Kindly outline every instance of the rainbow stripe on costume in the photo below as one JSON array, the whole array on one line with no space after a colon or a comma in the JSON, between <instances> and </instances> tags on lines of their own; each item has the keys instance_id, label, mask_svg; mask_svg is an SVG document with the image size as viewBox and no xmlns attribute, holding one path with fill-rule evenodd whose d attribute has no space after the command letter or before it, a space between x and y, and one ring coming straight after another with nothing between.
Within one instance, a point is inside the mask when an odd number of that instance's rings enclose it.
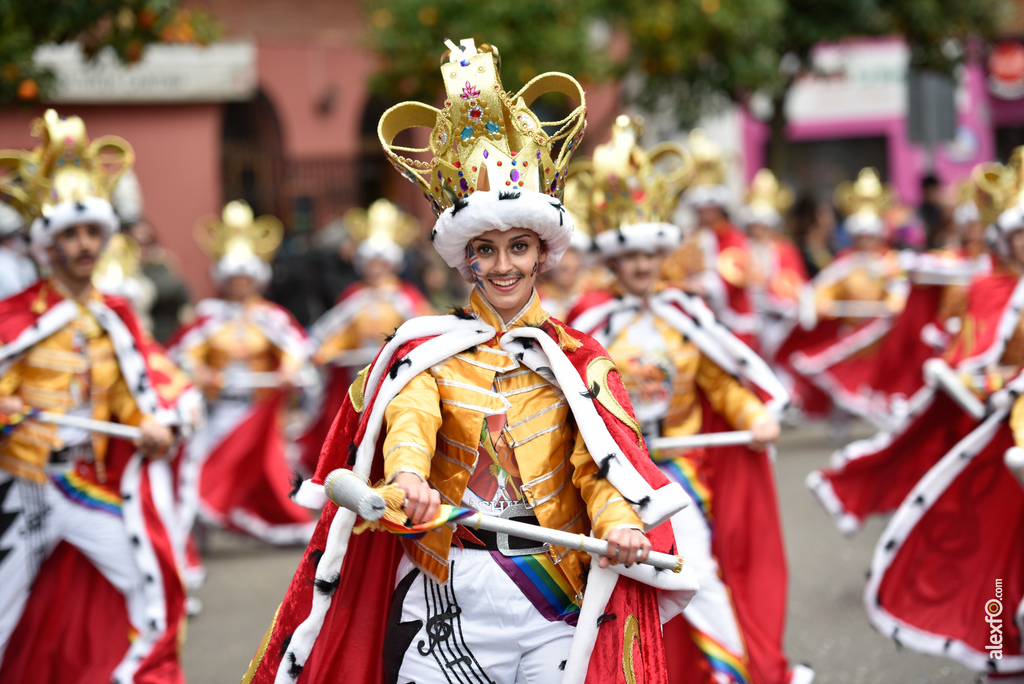
<instances>
[{"instance_id":1,"label":"rainbow stripe on costume","mask_svg":"<svg viewBox=\"0 0 1024 684\"><path fill-rule=\"evenodd\" d=\"M708 635L693 628L691 634L694 642L705 656L714 671L725 675L732 684L747 684L751 681L745 661L728 650Z\"/></svg>"},{"instance_id":2,"label":"rainbow stripe on costume","mask_svg":"<svg viewBox=\"0 0 1024 684\"><path fill-rule=\"evenodd\" d=\"M695 465L691 460L684 457L679 457L657 463L658 467L671 479L681 484L691 498L696 504L705 518L710 521L710 508L711 492L707 484L699 475Z\"/></svg>"},{"instance_id":3,"label":"rainbow stripe on costume","mask_svg":"<svg viewBox=\"0 0 1024 684\"><path fill-rule=\"evenodd\" d=\"M494 559L544 617L551 621L559 620L575 625L578 618L580 607L576 600L574 592L563 572L544 554L507 557L495 550L492 554Z\"/></svg>"},{"instance_id":4,"label":"rainbow stripe on costume","mask_svg":"<svg viewBox=\"0 0 1024 684\"><path fill-rule=\"evenodd\" d=\"M116 494L104 488L93 482L83 478L73 471L67 471L50 477L57 487L67 498L84 507L107 512L121 517L121 498Z\"/></svg>"}]
</instances>

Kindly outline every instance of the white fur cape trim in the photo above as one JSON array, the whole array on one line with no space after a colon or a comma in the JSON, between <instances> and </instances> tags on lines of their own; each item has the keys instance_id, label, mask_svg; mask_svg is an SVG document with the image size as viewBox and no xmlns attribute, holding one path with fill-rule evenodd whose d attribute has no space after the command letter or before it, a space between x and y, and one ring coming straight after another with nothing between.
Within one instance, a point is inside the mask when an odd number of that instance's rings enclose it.
<instances>
[{"instance_id":1,"label":"white fur cape trim","mask_svg":"<svg viewBox=\"0 0 1024 684\"><path fill-rule=\"evenodd\" d=\"M39 265L48 265L50 260L46 249L53 244L54 237L69 227L80 224L87 224L99 226L103 232L104 244L118 229L121 223L109 201L95 197L87 197L79 201L65 201L56 205L49 215L35 219L30 227L30 250Z\"/></svg>"},{"instance_id":2,"label":"white fur cape trim","mask_svg":"<svg viewBox=\"0 0 1024 684\"><path fill-rule=\"evenodd\" d=\"M682 238L681 228L668 223L640 223L620 226L617 230L599 233L594 239L598 251L606 258L617 256L627 252L640 251L651 253L663 250L669 250L677 246Z\"/></svg>"},{"instance_id":3,"label":"white fur cape trim","mask_svg":"<svg viewBox=\"0 0 1024 684\"><path fill-rule=\"evenodd\" d=\"M718 206L724 209L730 204L730 190L724 185L699 185L691 188L687 191L685 200L688 205L694 208L699 208L709 206Z\"/></svg>"},{"instance_id":4,"label":"white fur cape trim","mask_svg":"<svg viewBox=\"0 0 1024 684\"><path fill-rule=\"evenodd\" d=\"M574 228L573 219L560 200L542 193L517 189L513 191L478 191L447 209L438 218L430 236L435 249L450 267L457 269L468 282L474 276L466 261L466 246L473 238L491 230L507 231L513 228L523 228L535 231L546 245L547 256L541 267L541 272L548 271L556 265L570 244Z\"/></svg>"},{"instance_id":5,"label":"white fur cape trim","mask_svg":"<svg viewBox=\"0 0 1024 684\"><path fill-rule=\"evenodd\" d=\"M309 330L309 336L318 348L332 337L346 329L351 323L355 316L365 309L370 299L371 292L367 287L356 292L337 303L317 320ZM383 297L389 305L393 307L405 321L416 317L417 311L412 301L401 289L384 293Z\"/></svg>"},{"instance_id":6,"label":"white fur cape trim","mask_svg":"<svg viewBox=\"0 0 1024 684\"><path fill-rule=\"evenodd\" d=\"M589 388L556 342L540 329L519 327L504 333L499 342L502 349L513 354L522 353L522 365L532 369L554 385L565 397L590 452L608 460L608 481L631 501L642 502L633 506L650 530L690 503L689 498L676 482L655 491L617 449L617 445L594 406L594 399L585 398ZM447 316L426 316L406 321L386 345L366 377L365 396L375 396L363 439L357 446L352 471L364 479L368 478L387 405L413 377L431 367L443 363L456 353L490 340L498 333L479 318L463 319L448 314ZM324 553L316 568L316 578L330 578L340 570L357 514L345 509L338 510L331 525ZM294 662L304 666L322 627L332 597L314 593L310 614L295 631L282 662L289 662L289 654L294 655ZM696 578L687 566L682 573L659 573L652 569L636 568L638 581L647 581L666 590L679 592L684 596L697 592ZM588 655L596 638L596 617L594 630L577 630L573 648L582 648ZM295 500L325 499L322 483L305 482ZM429 338L402 359L393 358L398 347L414 339ZM280 684L293 682L287 667L280 667L274 680ZM575 646L576 639L592 640ZM594 600L602 610L608 597L603 602Z\"/></svg>"},{"instance_id":7,"label":"white fur cape trim","mask_svg":"<svg viewBox=\"0 0 1024 684\"><path fill-rule=\"evenodd\" d=\"M887 524L874 551L868 583L864 595L864 602L871 624L881 633L889 636L901 644L920 652L952 658L974 671L981 672L1009 673L1024 670L1024 655L1005 656L1001 659L991 659L988 653L976 651L962 641L922 630L898 619L879 605L878 590L891 563L913 529L927 511L993 438L1007 420L1013 401L1001 400L994 402L1000 407L980 425L951 449L916 485ZM1018 377L997 394L1015 395L1024 390L1024 378ZM1009 606L1019 627L1024 622L1024 605Z\"/></svg>"},{"instance_id":8,"label":"white fur cape trim","mask_svg":"<svg viewBox=\"0 0 1024 684\"><path fill-rule=\"evenodd\" d=\"M633 320L636 313L647 306L656 315L697 345L701 352L727 373L737 376L767 392L771 398L766 407L777 418L789 401L789 393L764 361L725 326L717 321L715 316L703 301L675 288L667 288L661 292L644 299L630 295L616 298L581 313L569 324L593 336L603 347L611 344Z\"/></svg>"}]
</instances>

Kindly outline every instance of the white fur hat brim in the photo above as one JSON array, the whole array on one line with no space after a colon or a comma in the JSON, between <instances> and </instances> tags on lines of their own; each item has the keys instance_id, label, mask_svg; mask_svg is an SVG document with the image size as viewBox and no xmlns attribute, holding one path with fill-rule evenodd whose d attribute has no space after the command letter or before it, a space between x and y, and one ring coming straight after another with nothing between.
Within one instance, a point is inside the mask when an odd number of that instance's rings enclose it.
<instances>
[{"instance_id":1,"label":"white fur hat brim","mask_svg":"<svg viewBox=\"0 0 1024 684\"><path fill-rule=\"evenodd\" d=\"M1001 235L1006 236L1018 230L1024 228L1024 211L1020 206L1016 206L1001 213L997 219L996 224Z\"/></svg>"},{"instance_id":2,"label":"white fur hat brim","mask_svg":"<svg viewBox=\"0 0 1024 684\"><path fill-rule=\"evenodd\" d=\"M885 226L881 217L875 214L861 213L854 213L847 217L844 224L845 229L848 234L852 236L865 236L884 237L885 233Z\"/></svg>"},{"instance_id":3,"label":"white fur hat brim","mask_svg":"<svg viewBox=\"0 0 1024 684\"><path fill-rule=\"evenodd\" d=\"M240 257L228 255L221 258L214 266L212 270L212 277L218 287L223 287L229 278L240 276L252 278L260 289L265 288L271 280L272 272L271 266L255 255Z\"/></svg>"},{"instance_id":4,"label":"white fur hat brim","mask_svg":"<svg viewBox=\"0 0 1024 684\"><path fill-rule=\"evenodd\" d=\"M980 213L977 205L972 201L956 206L952 213L952 220L955 225L963 228L969 224L980 220Z\"/></svg>"},{"instance_id":5,"label":"white fur hat brim","mask_svg":"<svg viewBox=\"0 0 1024 684\"><path fill-rule=\"evenodd\" d=\"M389 263L396 270L401 268L404 263L405 254L402 248L397 244L390 241L364 240L358 245L356 255L356 266L360 268L360 264L371 259L381 259Z\"/></svg>"},{"instance_id":6,"label":"white fur hat brim","mask_svg":"<svg viewBox=\"0 0 1024 684\"><path fill-rule=\"evenodd\" d=\"M88 197L78 201L65 201L56 205L48 215L34 220L30 229L30 248L33 258L41 265L48 265L50 261L47 250L53 243L54 237L72 226L84 224L97 226L103 231L104 243L118 230L120 222L110 202L100 198Z\"/></svg>"},{"instance_id":7,"label":"white fur hat brim","mask_svg":"<svg viewBox=\"0 0 1024 684\"><path fill-rule=\"evenodd\" d=\"M546 258L541 267L541 272L548 271L556 265L571 243L574 227L571 216L559 199L534 191L490 191L476 192L447 209L439 216L431 233L431 239L437 252L449 266L456 269L469 281L472 277L472 272L466 260L466 246L472 239L492 230L507 231L513 228L524 228L536 232L546 248Z\"/></svg>"},{"instance_id":8,"label":"white fur hat brim","mask_svg":"<svg viewBox=\"0 0 1024 684\"><path fill-rule=\"evenodd\" d=\"M773 230L779 230L782 226L782 218L779 212L772 208L762 205L745 205L739 212L739 221L745 228L755 224L763 225Z\"/></svg>"},{"instance_id":9,"label":"white fur hat brim","mask_svg":"<svg viewBox=\"0 0 1024 684\"><path fill-rule=\"evenodd\" d=\"M701 185L690 188L686 194L686 203L690 206L694 208L713 206L724 208L728 206L730 201L730 193L728 188L723 185Z\"/></svg>"},{"instance_id":10,"label":"white fur hat brim","mask_svg":"<svg viewBox=\"0 0 1024 684\"><path fill-rule=\"evenodd\" d=\"M578 251L582 253L588 253L594 249L594 243L593 239L581 230L574 230L570 242L570 248Z\"/></svg>"},{"instance_id":11,"label":"white fur hat brim","mask_svg":"<svg viewBox=\"0 0 1024 684\"><path fill-rule=\"evenodd\" d=\"M621 226L618 230L599 233L595 238L598 251L604 258L611 258L628 252L639 251L650 253L672 249L680 243L682 236L680 228L674 225L665 223L641 223Z\"/></svg>"}]
</instances>

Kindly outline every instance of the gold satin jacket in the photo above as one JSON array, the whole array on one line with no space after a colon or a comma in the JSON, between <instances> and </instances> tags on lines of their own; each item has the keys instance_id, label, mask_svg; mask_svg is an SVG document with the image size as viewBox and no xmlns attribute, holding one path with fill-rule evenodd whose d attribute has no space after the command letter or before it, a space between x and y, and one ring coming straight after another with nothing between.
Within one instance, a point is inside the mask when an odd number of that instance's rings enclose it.
<instances>
[{"instance_id":1,"label":"gold satin jacket","mask_svg":"<svg viewBox=\"0 0 1024 684\"><path fill-rule=\"evenodd\" d=\"M0 396L19 396L26 405L62 415L82 403L91 403L93 419L104 421L115 419L125 425L139 426L144 418L122 376L111 339L85 305L89 301L102 301L102 295L92 288L84 301L77 302L80 315L61 330L28 349L0 379ZM26 418L8 437L0 441L0 467L16 476L42 483L46 481L46 466L52 451L61 449L64 445L59 436L57 426ZM94 433L90 439L98 466L103 462L108 441L106 436ZM76 334L86 341L84 349L75 349ZM79 389L88 395L75 400L75 392ZM53 288L62 293L64 289L53 283Z\"/></svg>"},{"instance_id":2,"label":"gold satin jacket","mask_svg":"<svg viewBox=\"0 0 1024 684\"><path fill-rule=\"evenodd\" d=\"M523 483L522 496L542 526L586 535L592 528L596 537L603 538L614 528L627 525L643 530L643 525L629 504L607 480L597 478L598 464L592 459L560 393L542 377L519 363L512 355L498 347L497 338L485 345L458 353L453 358L414 377L386 409L385 476L389 482L400 472L413 472L431 484L447 504L460 505L476 462L484 416L505 411L508 421L503 435L514 451ZM446 581L453 528L442 527L417 540L401 539L412 561L439 582ZM525 309L507 325L474 289L469 308L501 334L514 327L539 323L547 318L535 291ZM582 591L585 565L590 556L573 549L550 549L551 561L562 564L563 571L578 594Z\"/></svg>"}]
</instances>

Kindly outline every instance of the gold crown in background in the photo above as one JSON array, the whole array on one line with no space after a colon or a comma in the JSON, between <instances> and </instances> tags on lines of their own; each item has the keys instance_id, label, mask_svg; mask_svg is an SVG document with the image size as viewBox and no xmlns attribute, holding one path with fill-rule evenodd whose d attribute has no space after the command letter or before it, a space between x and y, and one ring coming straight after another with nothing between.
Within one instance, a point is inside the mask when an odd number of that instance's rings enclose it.
<instances>
[{"instance_id":1,"label":"gold crown in background","mask_svg":"<svg viewBox=\"0 0 1024 684\"><path fill-rule=\"evenodd\" d=\"M31 134L40 139L40 143L34 150L0 150L0 169L6 172L0 180L0 199L17 209L29 222L41 216L48 216L56 205L66 201L81 201L90 197L108 200L119 179L131 166L134 160L133 148L123 139L116 136L103 136L90 141L83 121L79 116L60 117L54 109L48 109L43 116L33 120Z\"/></svg>"},{"instance_id":2,"label":"gold crown in background","mask_svg":"<svg viewBox=\"0 0 1024 684\"><path fill-rule=\"evenodd\" d=\"M575 231L584 234L588 238L593 238L593 230L590 224L590 197L593 186L593 176L591 172L589 162L574 162L568 169L562 201L565 208L572 217Z\"/></svg>"},{"instance_id":3,"label":"gold crown in background","mask_svg":"<svg viewBox=\"0 0 1024 684\"><path fill-rule=\"evenodd\" d=\"M709 138L702 129L693 129L688 137L688 148L693 161L693 173L692 186L716 186L725 184L727 175L722 151L719 145Z\"/></svg>"},{"instance_id":4,"label":"gold crown in background","mask_svg":"<svg viewBox=\"0 0 1024 684\"><path fill-rule=\"evenodd\" d=\"M344 215L342 220L346 230L356 242L368 241L372 243L395 243L405 250L415 241L420 231L419 221L413 216L400 210L397 206L385 199L377 199L368 209L356 208L348 210Z\"/></svg>"},{"instance_id":5,"label":"gold crown in background","mask_svg":"<svg viewBox=\"0 0 1024 684\"><path fill-rule=\"evenodd\" d=\"M226 204L220 217L213 215L204 216L197 221L194 230L194 236L200 247L211 257L216 260L226 256L241 260L250 256L255 256L266 262L270 261L283 238L284 230L281 221L275 217L266 215L255 218L251 207L244 200L235 200Z\"/></svg>"},{"instance_id":6,"label":"gold crown in background","mask_svg":"<svg viewBox=\"0 0 1024 684\"><path fill-rule=\"evenodd\" d=\"M846 216L851 216L857 214L879 216L893 203L894 195L890 185L882 183L877 171L873 168L869 167L861 170L855 182L846 181L837 185L834 193L835 203L838 209Z\"/></svg>"},{"instance_id":7,"label":"gold crown in background","mask_svg":"<svg viewBox=\"0 0 1024 684\"><path fill-rule=\"evenodd\" d=\"M530 190L561 198L569 161L584 132L586 123L585 95L579 83L569 75L554 72L538 75L515 94L505 92L500 81L500 57L496 47L486 44L476 46L473 39L464 39L458 46L446 40L449 51L442 59L441 70L447 96L442 110L421 103L407 102L394 106L383 115L378 125L378 134L386 154L397 170L420 187L436 215L478 190ZM551 92L561 93L577 103L568 115L559 121L542 122L529 107L538 97ZM405 130L419 127L431 128L428 148L411 148L394 144L396 137ZM430 161L412 159L402 154L430 154Z\"/></svg>"},{"instance_id":8,"label":"gold crown in background","mask_svg":"<svg viewBox=\"0 0 1024 684\"><path fill-rule=\"evenodd\" d=\"M137 277L140 273L140 249L138 243L131 237L123 233L114 233L98 260L92 276L94 283L110 282L120 282L129 277Z\"/></svg>"},{"instance_id":9,"label":"gold crown in background","mask_svg":"<svg viewBox=\"0 0 1024 684\"><path fill-rule=\"evenodd\" d=\"M639 144L638 139L642 132L643 118L619 115L614 122L610 141L595 148L588 171L592 178L590 210L590 222L595 233L618 230L622 226L643 223L670 223L681 196L693 176L694 166L692 157L680 144L665 141L645 151ZM669 170L663 171L658 168L659 164L668 166Z\"/></svg>"},{"instance_id":10,"label":"gold crown in background","mask_svg":"<svg viewBox=\"0 0 1024 684\"><path fill-rule=\"evenodd\" d=\"M779 183L776 177L769 169L763 168L757 172L751 182L747 192L746 203L750 208L774 211L781 215L785 214L793 204L795 199L792 191L787 187Z\"/></svg>"},{"instance_id":11,"label":"gold crown in background","mask_svg":"<svg viewBox=\"0 0 1024 684\"><path fill-rule=\"evenodd\" d=\"M1006 165L996 162L980 164L973 169L970 179L970 185L973 190L973 195L970 199L974 201L979 211L979 218L986 225L994 223L1001 213L1016 206L1024 206L1024 146L1014 148Z\"/></svg>"}]
</instances>

